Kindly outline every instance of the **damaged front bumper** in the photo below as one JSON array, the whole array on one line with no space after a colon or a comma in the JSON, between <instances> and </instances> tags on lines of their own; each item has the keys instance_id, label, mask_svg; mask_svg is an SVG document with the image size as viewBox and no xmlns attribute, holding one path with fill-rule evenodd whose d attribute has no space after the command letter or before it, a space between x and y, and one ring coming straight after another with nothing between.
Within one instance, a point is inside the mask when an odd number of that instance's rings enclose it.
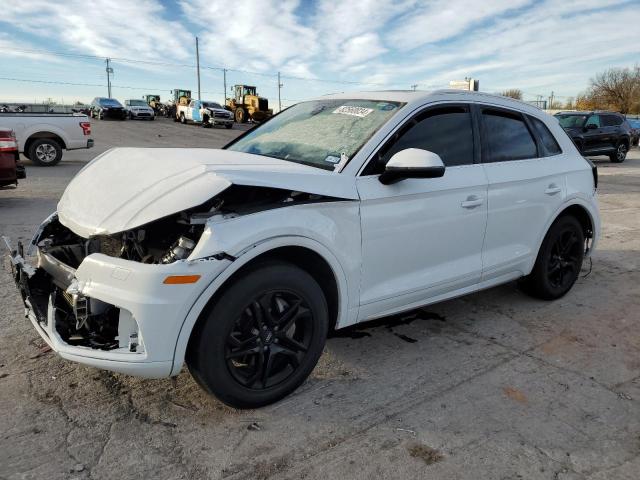
<instances>
[{"instance_id":1,"label":"damaged front bumper","mask_svg":"<svg viewBox=\"0 0 640 480\"><path fill-rule=\"evenodd\" d=\"M172 370L176 342L183 322L192 306L206 288L231 262L225 259L220 260L212 259L176 262L168 265L145 264L95 253L86 257L75 270L37 247L37 265L33 266L26 262L22 244L13 249L8 239L3 237L9 249L12 274L25 306L25 315L48 345L63 358L94 367L149 378L159 378L169 376ZM164 282L169 276L199 276L198 282L189 284L169 284ZM37 246L38 232L31 244Z\"/></svg>"}]
</instances>

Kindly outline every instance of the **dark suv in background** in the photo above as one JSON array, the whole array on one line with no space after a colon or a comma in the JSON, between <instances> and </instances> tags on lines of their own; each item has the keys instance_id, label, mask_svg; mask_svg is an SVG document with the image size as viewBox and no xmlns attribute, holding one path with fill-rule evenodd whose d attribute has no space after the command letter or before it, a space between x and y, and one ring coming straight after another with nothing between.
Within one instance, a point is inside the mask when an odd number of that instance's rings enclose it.
<instances>
[{"instance_id":1,"label":"dark suv in background","mask_svg":"<svg viewBox=\"0 0 640 480\"><path fill-rule=\"evenodd\" d=\"M597 111L595 112L558 112L555 116L567 133L572 139L582 154L586 156L595 156L604 155L609 156L610 160L617 163L623 162L630 147L631 128L624 116L615 112Z\"/></svg>"},{"instance_id":2,"label":"dark suv in background","mask_svg":"<svg viewBox=\"0 0 640 480\"><path fill-rule=\"evenodd\" d=\"M110 98L101 97L97 97L91 102L90 109L90 116L93 118L103 119L108 118L113 118L123 120L127 118L127 111L118 100Z\"/></svg>"}]
</instances>

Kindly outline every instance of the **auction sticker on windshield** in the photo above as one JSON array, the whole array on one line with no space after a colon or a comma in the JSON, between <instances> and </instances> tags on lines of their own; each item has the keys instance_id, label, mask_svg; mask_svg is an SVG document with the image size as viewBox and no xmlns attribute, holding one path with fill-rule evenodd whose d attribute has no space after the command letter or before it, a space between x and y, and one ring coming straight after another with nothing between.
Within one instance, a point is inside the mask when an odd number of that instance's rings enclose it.
<instances>
[{"instance_id":1,"label":"auction sticker on windshield","mask_svg":"<svg viewBox=\"0 0 640 480\"><path fill-rule=\"evenodd\" d=\"M374 111L370 108L343 105L335 109L332 113L336 114L337 113L355 116L360 117L365 117Z\"/></svg>"}]
</instances>

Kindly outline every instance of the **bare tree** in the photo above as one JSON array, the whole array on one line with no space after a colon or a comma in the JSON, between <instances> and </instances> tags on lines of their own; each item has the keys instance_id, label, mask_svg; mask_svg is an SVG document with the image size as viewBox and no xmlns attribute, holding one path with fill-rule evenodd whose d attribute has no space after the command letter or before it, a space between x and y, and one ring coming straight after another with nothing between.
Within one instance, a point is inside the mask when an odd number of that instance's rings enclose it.
<instances>
[{"instance_id":1,"label":"bare tree","mask_svg":"<svg viewBox=\"0 0 640 480\"><path fill-rule=\"evenodd\" d=\"M513 98L518 100L522 100L523 96L523 94L521 90L517 89L509 89L504 91L499 94L506 97L508 97Z\"/></svg>"},{"instance_id":2,"label":"bare tree","mask_svg":"<svg viewBox=\"0 0 640 480\"><path fill-rule=\"evenodd\" d=\"M632 108L640 100L640 66L636 66L634 69L624 68L612 68L596 75L591 81L591 86L587 94L593 104L605 105L609 108L617 110L624 114L628 113Z\"/></svg>"},{"instance_id":3,"label":"bare tree","mask_svg":"<svg viewBox=\"0 0 640 480\"><path fill-rule=\"evenodd\" d=\"M575 108L574 105L574 99L573 97L569 97L566 101L563 107L564 109L568 110L572 110Z\"/></svg>"}]
</instances>

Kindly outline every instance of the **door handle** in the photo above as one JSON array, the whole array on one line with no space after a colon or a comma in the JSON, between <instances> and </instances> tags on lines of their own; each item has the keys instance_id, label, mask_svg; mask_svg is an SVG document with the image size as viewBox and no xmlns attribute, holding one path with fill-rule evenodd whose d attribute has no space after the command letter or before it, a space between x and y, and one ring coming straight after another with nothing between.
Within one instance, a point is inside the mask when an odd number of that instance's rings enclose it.
<instances>
[{"instance_id":1,"label":"door handle","mask_svg":"<svg viewBox=\"0 0 640 480\"><path fill-rule=\"evenodd\" d=\"M561 192L561 188L556 185L556 184L553 183L549 185L545 191L545 194L550 195L554 195Z\"/></svg>"},{"instance_id":2,"label":"door handle","mask_svg":"<svg viewBox=\"0 0 640 480\"><path fill-rule=\"evenodd\" d=\"M483 204L484 203L484 199L475 195L472 195L467 197L466 201L461 202L461 206L462 208L471 209L479 206Z\"/></svg>"}]
</instances>

